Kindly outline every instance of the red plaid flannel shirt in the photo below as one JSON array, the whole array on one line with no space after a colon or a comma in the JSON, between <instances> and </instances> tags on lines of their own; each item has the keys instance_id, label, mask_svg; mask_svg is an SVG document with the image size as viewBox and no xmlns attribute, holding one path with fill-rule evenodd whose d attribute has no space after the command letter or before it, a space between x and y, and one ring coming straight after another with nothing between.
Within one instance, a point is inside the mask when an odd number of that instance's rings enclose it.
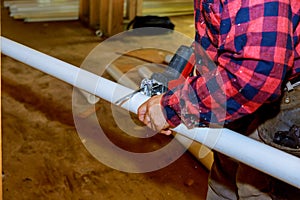
<instances>
[{"instance_id":1,"label":"red plaid flannel shirt","mask_svg":"<svg viewBox=\"0 0 300 200\"><path fill-rule=\"evenodd\" d=\"M276 101L281 94L284 82L287 77L300 72L300 0L194 0L196 34L194 46L196 57L196 67L198 75L189 78L182 84L164 94L161 103L165 111L168 123L174 127L182 123L191 128L197 126L206 126L213 123L221 124L230 122L254 112L263 104ZM205 58L203 58L205 51L213 61L216 67L210 67Z\"/></svg>"}]
</instances>

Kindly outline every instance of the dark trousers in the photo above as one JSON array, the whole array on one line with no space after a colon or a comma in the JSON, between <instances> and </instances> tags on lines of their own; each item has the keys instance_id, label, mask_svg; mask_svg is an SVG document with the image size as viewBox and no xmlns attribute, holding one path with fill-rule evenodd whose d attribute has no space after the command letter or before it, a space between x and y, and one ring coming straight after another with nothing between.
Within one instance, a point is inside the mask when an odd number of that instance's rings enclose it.
<instances>
[{"instance_id":1,"label":"dark trousers","mask_svg":"<svg viewBox=\"0 0 300 200\"><path fill-rule=\"evenodd\" d=\"M254 200L254 199L261 200L270 199L281 200L285 199L289 200L300 199L300 190L294 187L280 181L246 165L230 158L217 152L214 152L214 161L209 178L209 187L207 195L208 200L230 199L231 200L241 199ZM275 127L280 130L280 122L286 125L285 120L289 120L288 124L294 123L300 127L300 87L296 87L294 91L285 93L281 101L276 105L270 105L262 108L253 115L241 119L234 123L228 125L229 128L257 140L264 139L262 141L272 145L272 134L265 134L268 133L273 133L276 129L273 128ZM263 135L258 136L262 127L266 130L271 130ZM286 150L286 148L282 148L281 150ZM264 115L268 112L268 116Z\"/></svg>"}]
</instances>

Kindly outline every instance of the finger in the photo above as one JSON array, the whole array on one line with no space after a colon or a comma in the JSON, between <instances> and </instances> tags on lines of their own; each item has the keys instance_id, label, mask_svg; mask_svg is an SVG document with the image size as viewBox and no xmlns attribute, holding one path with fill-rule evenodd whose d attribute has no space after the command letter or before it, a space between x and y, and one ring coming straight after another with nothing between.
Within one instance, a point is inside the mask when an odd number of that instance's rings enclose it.
<instances>
[{"instance_id":1,"label":"finger","mask_svg":"<svg viewBox=\"0 0 300 200\"><path fill-rule=\"evenodd\" d=\"M150 128L155 131L159 131L158 130L156 126L152 120L151 120L149 124L150 124Z\"/></svg>"},{"instance_id":2,"label":"finger","mask_svg":"<svg viewBox=\"0 0 300 200\"><path fill-rule=\"evenodd\" d=\"M161 110L161 106L157 104L156 104L151 107L150 107L148 112L149 114L150 119L152 123L153 124L156 131L161 131L162 129L166 129L168 127L165 119L163 114Z\"/></svg>"},{"instance_id":3,"label":"finger","mask_svg":"<svg viewBox=\"0 0 300 200\"><path fill-rule=\"evenodd\" d=\"M173 132L169 129L164 129L166 130L161 130L160 133L166 135L171 135L172 133Z\"/></svg>"},{"instance_id":4,"label":"finger","mask_svg":"<svg viewBox=\"0 0 300 200\"><path fill-rule=\"evenodd\" d=\"M152 125L153 129L154 130L158 132L160 132L163 128L163 124L159 123L158 121L156 124L154 120L151 120Z\"/></svg>"},{"instance_id":5,"label":"finger","mask_svg":"<svg viewBox=\"0 0 300 200\"><path fill-rule=\"evenodd\" d=\"M155 119L153 119L149 113L148 111L145 115L145 117L143 121L142 122L149 128L155 131L159 131L158 132L160 131L160 127L159 129L158 127L155 123Z\"/></svg>"},{"instance_id":6,"label":"finger","mask_svg":"<svg viewBox=\"0 0 300 200\"><path fill-rule=\"evenodd\" d=\"M145 120L145 116L147 111L147 107L145 103L141 105L138 109L138 119L143 122Z\"/></svg>"},{"instance_id":7,"label":"finger","mask_svg":"<svg viewBox=\"0 0 300 200\"><path fill-rule=\"evenodd\" d=\"M151 123L151 119L150 119L149 115L145 114L144 117L143 122L144 124L148 124Z\"/></svg>"}]
</instances>

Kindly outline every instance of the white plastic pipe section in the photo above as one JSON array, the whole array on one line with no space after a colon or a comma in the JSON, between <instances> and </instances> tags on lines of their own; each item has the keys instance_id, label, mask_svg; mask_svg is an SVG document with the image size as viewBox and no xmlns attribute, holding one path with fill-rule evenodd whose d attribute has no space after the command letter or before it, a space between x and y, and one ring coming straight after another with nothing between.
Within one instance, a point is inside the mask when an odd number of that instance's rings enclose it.
<instances>
[{"instance_id":1,"label":"white plastic pipe section","mask_svg":"<svg viewBox=\"0 0 300 200\"><path fill-rule=\"evenodd\" d=\"M90 104L96 104L100 99L100 98L92 94L85 91L86 90L79 89L80 92L86 99Z\"/></svg>"},{"instance_id":2,"label":"white plastic pipe section","mask_svg":"<svg viewBox=\"0 0 300 200\"><path fill-rule=\"evenodd\" d=\"M180 135L199 142L215 150L257 169L294 186L300 189L300 159L294 156L249 138L233 131L226 129L220 129L200 128L188 129L182 124L174 129ZM96 75L32 49L5 38L1 36L2 53L6 55L46 73L97 96L113 103L122 97L134 91L125 87ZM149 98L139 93L121 106L136 114L139 106Z\"/></svg>"},{"instance_id":3,"label":"white plastic pipe section","mask_svg":"<svg viewBox=\"0 0 300 200\"><path fill-rule=\"evenodd\" d=\"M135 90L139 89L139 85L136 84L136 83L126 76L124 76L123 72L114 65L110 64L106 69L106 70L118 83L127 87L131 89Z\"/></svg>"}]
</instances>

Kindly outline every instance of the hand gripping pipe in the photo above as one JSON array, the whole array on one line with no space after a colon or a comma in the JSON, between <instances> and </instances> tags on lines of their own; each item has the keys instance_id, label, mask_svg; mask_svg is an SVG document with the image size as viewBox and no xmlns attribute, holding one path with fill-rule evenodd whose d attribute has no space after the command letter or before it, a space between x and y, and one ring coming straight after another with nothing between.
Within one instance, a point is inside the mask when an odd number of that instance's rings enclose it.
<instances>
[{"instance_id":1,"label":"hand gripping pipe","mask_svg":"<svg viewBox=\"0 0 300 200\"><path fill-rule=\"evenodd\" d=\"M180 135L199 142L217 151L259 170L296 187L300 189L300 160L299 158L254 140L228 129L222 129L200 128L188 129L182 124L173 129ZM1 46L3 54L15 59L43 72L53 76L74 86L97 96L109 102L113 103L127 94L134 91L116 83L84 70L59 60L8 39L1 37ZM123 104L122 107L136 114L139 106L149 98L139 93L131 99Z\"/></svg>"}]
</instances>

